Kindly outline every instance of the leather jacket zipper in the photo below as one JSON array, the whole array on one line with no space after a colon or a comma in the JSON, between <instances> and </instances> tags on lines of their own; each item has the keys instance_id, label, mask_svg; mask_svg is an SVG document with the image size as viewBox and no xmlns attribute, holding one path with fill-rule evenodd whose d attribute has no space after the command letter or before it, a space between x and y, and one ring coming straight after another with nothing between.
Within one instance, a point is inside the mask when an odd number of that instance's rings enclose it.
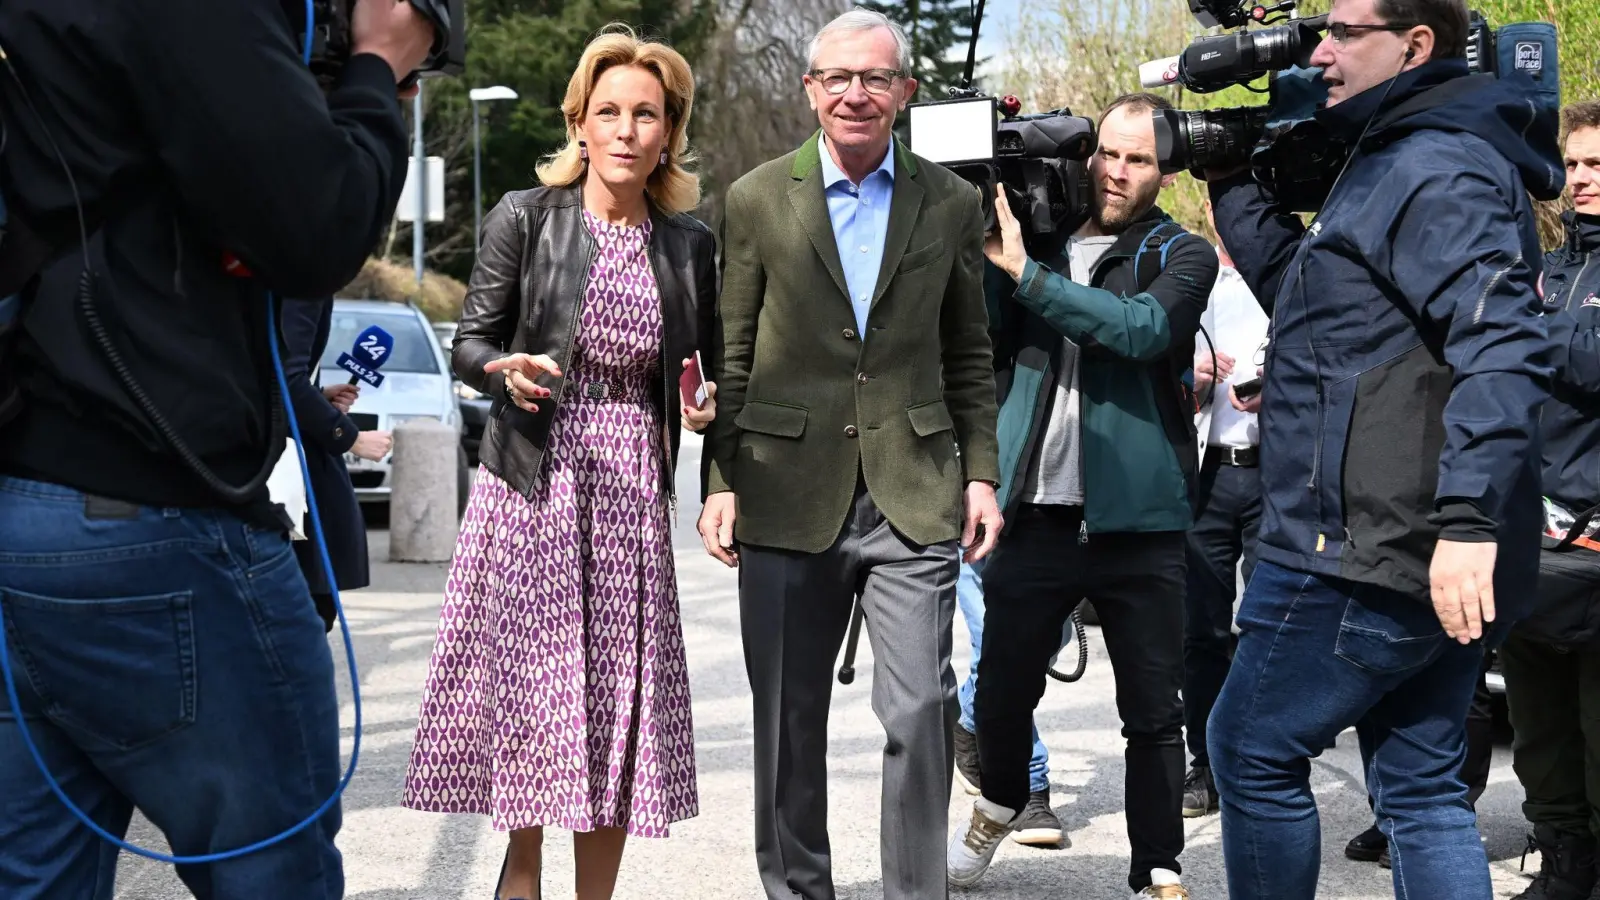
<instances>
[{"instance_id":1,"label":"leather jacket zipper","mask_svg":"<svg viewBox=\"0 0 1600 900\"><path fill-rule=\"evenodd\" d=\"M655 258L656 232L653 228L646 249L646 256L655 284L662 332L660 359L663 382L663 446L665 457L664 481L668 494L669 506L673 523L677 525L678 517L677 497L675 485L675 466L670 437L670 413L675 407L671 399L673 380L670 376L670 363L666 339L667 331L666 306L663 288Z\"/></svg>"},{"instance_id":2,"label":"leather jacket zipper","mask_svg":"<svg viewBox=\"0 0 1600 900\"><path fill-rule=\"evenodd\" d=\"M569 338L564 357L560 362L563 370L559 390L553 393L552 398L558 408L567 402L567 387L571 382L572 359L577 335L581 328L587 284L598 252L598 242L584 221L580 210L579 220L581 227L589 239L589 248L583 276L578 286L572 322L569 332Z\"/></svg>"}]
</instances>

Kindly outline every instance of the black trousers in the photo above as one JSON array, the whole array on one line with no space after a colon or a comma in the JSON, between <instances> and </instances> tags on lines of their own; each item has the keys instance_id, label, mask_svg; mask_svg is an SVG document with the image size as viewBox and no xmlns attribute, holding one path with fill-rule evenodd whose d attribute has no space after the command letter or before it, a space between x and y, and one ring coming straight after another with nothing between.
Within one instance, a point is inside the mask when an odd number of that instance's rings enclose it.
<instances>
[{"instance_id":1,"label":"black trousers","mask_svg":"<svg viewBox=\"0 0 1600 900\"><path fill-rule=\"evenodd\" d=\"M1500 650L1511 722L1514 731L1513 766L1525 792L1524 813L1530 824L1551 826L1559 831L1600 837L1600 651L1591 646L1560 646L1531 639L1513 631Z\"/></svg>"},{"instance_id":2,"label":"black trousers","mask_svg":"<svg viewBox=\"0 0 1600 900\"><path fill-rule=\"evenodd\" d=\"M1246 585L1255 566L1255 546L1262 504L1259 468L1222 465L1219 454L1209 451L1200 472L1198 497L1199 511L1194 525L1187 534L1186 621L1183 652L1186 735L1190 755L1195 767L1209 767L1205 727L1231 667L1235 638L1232 629L1239 586L1235 574L1242 560L1242 574Z\"/></svg>"},{"instance_id":3,"label":"black trousers","mask_svg":"<svg viewBox=\"0 0 1600 900\"><path fill-rule=\"evenodd\" d=\"M1082 508L1023 505L984 571L985 604L984 642L974 706L983 796L997 804L1020 812L1028 800L1033 713L1044 692L1048 662L1059 647L1062 628L1071 610L1086 598L1094 602L1113 669L1118 710L1127 742L1125 808L1132 855L1129 882L1135 892L1147 887L1154 867L1181 872L1177 859L1185 845L1181 813L1184 760L1182 691L1184 610L1181 599L1186 569L1183 533L1096 534L1081 542Z\"/></svg>"}]
</instances>

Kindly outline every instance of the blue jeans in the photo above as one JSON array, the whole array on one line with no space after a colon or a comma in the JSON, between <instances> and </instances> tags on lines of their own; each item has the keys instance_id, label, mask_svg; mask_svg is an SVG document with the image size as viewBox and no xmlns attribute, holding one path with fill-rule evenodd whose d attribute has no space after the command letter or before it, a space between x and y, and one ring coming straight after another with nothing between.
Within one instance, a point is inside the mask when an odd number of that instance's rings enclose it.
<instances>
[{"instance_id":1,"label":"blue jeans","mask_svg":"<svg viewBox=\"0 0 1600 900\"><path fill-rule=\"evenodd\" d=\"M967 625L971 639L971 659L968 677L959 688L960 726L971 734L976 732L973 709L978 677L978 664L981 657L985 609L981 577L985 561L981 559L977 564L962 563L958 583L958 605ZM1030 792L1042 792L1049 789L1048 751L1035 726L1033 730L1033 752L1029 767Z\"/></svg>"},{"instance_id":2,"label":"blue jeans","mask_svg":"<svg viewBox=\"0 0 1600 900\"><path fill-rule=\"evenodd\" d=\"M1346 727L1357 726L1378 824L1389 841L1397 897L1490 898L1491 886L1486 857L1460 772L1466 750L1465 722L1483 658L1479 644L1461 645L1446 637L1428 601L1363 584L1298 573L1262 561L1248 586L1237 619L1241 634L1232 667L1208 723L1208 749L1221 803L1221 823L1229 896L1235 900L1309 900L1315 896L1320 864L1320 825L1309 781L1310 762Z\"/></svg>"},{"instance_id":3,"label":"blue jeans","mask_svg":"<svg viewBox=\"0 0 1600 900\"><path fill-rule=\"evenodd\" d=\"M297 824L325 801L340 781L339 724L332 658L322 624L287 539L219 511L146 508L89 498L69 488L0 476L0 595L11 667L26 723L51 773L80 808L111 834L124 836L135 807L163 831L175 856L204 855L256 843ZM50 791L23 743L11 702L0 692L0 891L7 900L111 900L118 851L81 825ZM239 859L176 870L196 898L290 897L315 899L343 897L342 861L333 841L341 820L337 803L324 817L286 841Z\"/></svg>"}]
</instances>

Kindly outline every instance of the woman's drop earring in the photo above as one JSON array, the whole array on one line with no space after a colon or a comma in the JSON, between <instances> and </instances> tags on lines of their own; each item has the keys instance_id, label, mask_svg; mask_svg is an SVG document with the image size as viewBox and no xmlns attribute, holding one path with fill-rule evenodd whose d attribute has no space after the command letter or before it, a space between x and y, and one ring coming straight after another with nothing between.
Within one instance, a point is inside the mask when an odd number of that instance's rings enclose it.
<instances>
[{"instance_id":1,"label":"woman's drop earring","mask_svg":"<svg viewBox=\"0 0 1600 900\"><path fill-rule=\"evenodd\" d=\"M588 160L589 157L586 145L586 141L581 140L578 142L579 146L579 155L581 160Z\"/></svg>"},{"instance_id":2,"label":"woman's drop earring","mask_svg":"<svg viewBox=\"0 0 1600 900\"><path fill-rule=\"evenodd\" d=\"M667 151L663 150L659 158L660 165L666 165L668 162L668 155Z\"/></svg>"}]
</instances>

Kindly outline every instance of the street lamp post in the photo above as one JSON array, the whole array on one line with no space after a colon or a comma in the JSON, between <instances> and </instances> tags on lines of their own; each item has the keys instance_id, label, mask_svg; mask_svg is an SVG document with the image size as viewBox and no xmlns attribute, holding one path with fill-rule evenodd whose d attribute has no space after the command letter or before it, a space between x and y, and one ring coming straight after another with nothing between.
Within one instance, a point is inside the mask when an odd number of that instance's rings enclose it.
<instances>
[{"instance_id":1,"label":"street lamp post","mask_svg":"<svg viewBox=\"0 0 1600 900\"><path fill-rule=\"evenodd\" d=\"M474 260L476 261L481 240L481 224L482 220L481 201L482 192L481 179L481 149L479 101L516 100L518 96L514 90L504 86L492 86L494 87L471 89L469 93L473 115L474 173Z\"/></svg>"}]
</instances>

